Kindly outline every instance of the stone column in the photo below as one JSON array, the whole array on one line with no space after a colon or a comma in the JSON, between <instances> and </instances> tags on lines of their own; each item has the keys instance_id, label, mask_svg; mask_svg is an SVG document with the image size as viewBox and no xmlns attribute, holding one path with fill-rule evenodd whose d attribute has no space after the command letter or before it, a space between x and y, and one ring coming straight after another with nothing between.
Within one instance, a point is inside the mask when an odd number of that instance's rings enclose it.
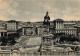
<instances>
[{"instance_id":1,"label":"stone column","mask_svg":"<svg viewBox=\"0 0 80 56\"><path fill-rule=\"evenodd\" d=\"M10 51L10 56L12 56L11 53Z\"/></svg>"},{"instance_id":2,"label":"stone column","mask_svg":"<svg viewBox=\"0 0 80 56\"><path fill-rule=\"evenodd\" d=\"M26 52L25 51L25 56L27 56Z\"/></svg>"},{"instance_id":3,"label":"stone column","mask_svg":"<svg viewBox=\"0 0 80 56\"><path fill-rule=\"evenodd\" d=\"M56 30L57 28L57 21L56 23Z\"/></svg>"},{"instance_id":4,"label":"stone column","mask_svg":"<svg viewBox=\"0 0 80 56\"><path fill-rule=\"evenodd\" d=\"M4 52L3 55L4 56Z\"/></svg>"},{"instance_id":5,"label":"stone column","mask_svg":"<svg viewBox=\"0 0 80 56\"><path fill-rule=\"evenodd\" d=\"M0 38L1 36L1 31L0 33Z\"/></svg>"},{"instance_id":6,"label":"stone column","mask_svg":"<svg viewBox=\"0 0 80 56\"><path fill-rule=\"evenodd\" d=\"M17 50L13 50L13 52L12 56L18 56L18 52L17 54L18 51Z\"/></svg>"},{"instance_id":7,"label":"stone column","mask_svg":"<svg viewBox=\"0 0 80 56\"><path fill-rule=\"evenodd\" d=\"M3 35L4 37L4 32Z\"/></svg>"},{"instance_id":8,"label":"stone column","mask_svg":"<svg viewBox=\"0 0 80 56\"><path fill-rule=\"evenodd\" d=\"M24 35L24 28L22 28L22 35Z\"/></svg>"}]
</instances>

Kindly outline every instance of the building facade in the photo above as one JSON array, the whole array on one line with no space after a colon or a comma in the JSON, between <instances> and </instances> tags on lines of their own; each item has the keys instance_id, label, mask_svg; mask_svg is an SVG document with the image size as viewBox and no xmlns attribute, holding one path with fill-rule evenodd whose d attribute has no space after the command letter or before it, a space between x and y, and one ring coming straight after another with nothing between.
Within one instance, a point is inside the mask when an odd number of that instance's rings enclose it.
<instances>
[{"instance_id":1,"label":"building facade","mask_svg":"<svg viewBox=\"0 0 80 56\"><path fill-rule=\"evenodd\" d=\"M38 34L36 32L37 29L35 27L31 26L26 26L24 27L23 27L17 30L17 32L21 35L23 35L30 36Z\"/></svg>"},{"instance_id":2,"label":"building facade","mask_svg":"<svg viewBox=\"0 0 80 56\"><path fill-rule=\"evenodd\" d=\"M9 20L11 21L7 21L7 32L10 33L16 33L16 32L18 28L18 22L14 20Z\"/></svg>"},{"instance_id":3,"label":"building facade","mask_svg":"<svg viewBox=\"0 0 80 56\"><path fill-rule=\"evenodd\" d=\"M0 28L0 37L8 36L7 35L7 31L4 25L3 27L1 23Z\"/></svg>"},{"instance_id":4,"label":"building facade","mask_svg":"<svg viewBox=\"0 0 80 56\"><path fill-rule=\"evenodd\" d=\"M7 30L0 30L0 37L2 37L7 36Z\"/></svg>"},{"instance_id":5,"label":"building facade","mask_svg":"<svg viewBox=\"0 0 80 56\"><path fill-rule=\"evenodd\" d=\"M76 25L75 24L70 22L71 23L67 22L69 23L64 23L66 22L61 19L57 19L53 21L56 33L64 33L66 35L72 35L77 36L77 29L72 26L72 25Z\"/></svg>"}]
</instances>

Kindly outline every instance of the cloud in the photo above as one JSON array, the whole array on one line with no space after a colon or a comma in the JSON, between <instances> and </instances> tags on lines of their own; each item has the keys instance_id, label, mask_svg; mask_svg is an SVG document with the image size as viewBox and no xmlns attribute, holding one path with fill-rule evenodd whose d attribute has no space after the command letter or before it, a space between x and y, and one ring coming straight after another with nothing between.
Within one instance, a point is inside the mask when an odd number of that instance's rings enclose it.
<instances>
[{"instance_id":1,"label":"cloud","mask_svg":"<svg viewBox=\"0 0 80 56\"><path fill-rule=\"evenodd\" d=\"M9 7L9 5L5 2L2 1L4 0L0 0L0 20L8 20L8 18L3 15L3 11Z\"/></svg>"},{"instance_id":2,"label":"cloud","mask_svg":"<svg viewBox=\"0 0 80 56\"><path fill-rule=\"evenodd\" d=\"M43 21L44 20L44 16L45 16L47 10L49 13L49 15L51 19L51 21L57 18L62 18L64 20L76 20L74 19L79 20L80 20L80 0L0 0L0 13L1 11L0 16L0 20L11 20L12 19L24 21ZM4 18L6 19L1 19Z\"/></svg>"},{"instance_id":3,"label":"cloud","mask_svg":"<svg viewBox=\"0 0 80 56\"><path fill-rule=\"evenodd\" d=\"M8 2L3 0L0 0L1 1L0 4L1 5L0 8L1 8L0 11L1 12L0 15L0 19L3 20L8 20L13 18L11 17L16 18L12 16L16 16L17 15L16 10L13 9L10 4L14 1L13 0L8 0ZM17 6L19 5L15 2L14 2L15 6Z\"/></svg>"},{"instance_id":4,"label":"cloud","mask_svg":"<svg viewBox=\"0 0 80 56\"><path fill-rule=\"evenodd\" d=\"M0 16L0 20L6 20L4 21L9 20L6 16L5 18L1 13Z\"/></svg>"},{"instance_id":5,"label":"cloud","mask_svg":"<svg viewBox=\"0 0 80 56\"><path fill-rule=\"evenodd\" d=\"M39 21L43 21L43 18L42 20L37 18L33 18L35 19L32 19L29 21L34 22Z\"/></svg>"},{"instance_id":6,"label":"cloud","mask_svg":"<svg viewBox=\"0 0 80 56\"><path fill-rule=\"evenodd\" d=\"M0 0L0 11L5 9L8 8L9 5L5 2L2 1L4 0Z\"/></svg>"}]
</instances>

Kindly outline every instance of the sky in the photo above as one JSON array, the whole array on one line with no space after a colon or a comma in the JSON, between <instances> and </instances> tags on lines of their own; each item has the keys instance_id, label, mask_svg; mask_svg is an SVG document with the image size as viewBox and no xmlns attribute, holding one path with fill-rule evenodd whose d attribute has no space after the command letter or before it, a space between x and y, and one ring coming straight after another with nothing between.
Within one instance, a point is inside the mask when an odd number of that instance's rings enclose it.
<instances>
[{"instance_id":1,"label":"sky","mask_svg":"<svg viewBox=\"0 0 80 56\"><path fill-rule=\"evenodd\" d=\"M39 21L43 21L44 19L44 15L45 17L47 10L49 12L50 20L52 21L58 18L65 20L77 20L75 21L80 20L80 0L0 0L0 20L4 20L5 21L10 20L25 21L25 22L29 21L34 22Z\"/></svg>"}]
</instances>

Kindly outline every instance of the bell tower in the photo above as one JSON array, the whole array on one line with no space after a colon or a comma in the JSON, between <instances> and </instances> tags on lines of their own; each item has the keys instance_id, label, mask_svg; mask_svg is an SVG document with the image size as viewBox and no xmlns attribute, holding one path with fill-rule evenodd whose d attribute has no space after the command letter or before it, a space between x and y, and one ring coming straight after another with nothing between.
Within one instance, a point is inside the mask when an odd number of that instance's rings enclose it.
<instances>
[{"instance_id":1,"label":"bell tower","mask_svg":"<svg viewBox=\"0 0 80 56\"><path fill-rule=\"evenodd\" d=\"M43 25L48 26L46 27L50 26L50 18L48 14L50 13L46 12L46 16L45 14L44 19Z\"/></svg>"}]
</instances>

